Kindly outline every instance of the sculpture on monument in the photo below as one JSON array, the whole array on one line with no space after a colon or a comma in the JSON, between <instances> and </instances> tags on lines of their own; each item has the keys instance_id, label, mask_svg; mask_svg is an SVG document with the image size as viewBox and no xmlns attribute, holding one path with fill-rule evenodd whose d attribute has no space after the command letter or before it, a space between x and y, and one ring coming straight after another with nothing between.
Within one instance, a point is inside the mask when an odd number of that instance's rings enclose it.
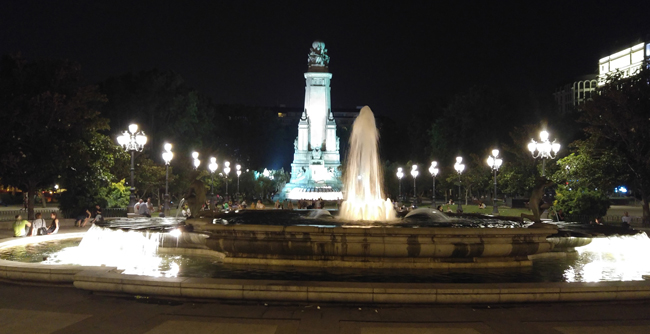
<instances>
[{"instance_id":1,"label":"sculpture on monument","mask_svg":"<svg viewBox=\"0 0 650 334\"><path fill-rule=\"evenodd\" d=\"M311 68L313 66L322 67L327 67L329 64L329 57L327 54L327 50L325 47L325 43L321 41L313 41L311 49L310 47L310 52L308 56L308 64Z\"/></svg>"},{"instance_id":2,"label":"sculpture on monument","mask_svg":"<svg viewBox=\"0 0 650 334\"><path fill-rule=\"evenodd\" d=\"M298 124L298 136L294 142L294 157L292 165L291 179L280 195L290 199L317 199L334 200L342 198L340 177L338 171L340 164L339 139L336 135L336 123L331 110L330 81L333 75L328 72L329 58L323 41L313 41L308 57L308 70L304 75L306 82L304 108Z\"/></svg>"}]
</instances>

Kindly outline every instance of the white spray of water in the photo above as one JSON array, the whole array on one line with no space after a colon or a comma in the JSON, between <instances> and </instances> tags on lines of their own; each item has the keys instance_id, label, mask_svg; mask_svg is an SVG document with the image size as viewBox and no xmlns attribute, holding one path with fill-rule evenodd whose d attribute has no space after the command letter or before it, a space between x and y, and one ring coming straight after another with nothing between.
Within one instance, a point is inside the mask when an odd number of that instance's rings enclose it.
<instances>
[{"instance_id":1,"label":"white spray of water","mask_svg":"<svg viewBox=\"0 0 650 334\"><path fill-rule=\"evenodd\" d=\"M44 263L48 264L73 264L87 266L105 266L116 267L126 274L143 275L158 277L176 277L179 271L178 263L171 262L169 270L161 270L162 259L157 253L161 240L165 237L166 233L146 231L140 231L130 230L126 231L100 227L93 225L85 235L78 247L70 247L50 256Z\"/></svg>"},{"instance_id":2,"label":"white spray of water","mask_svg":"<svg viewBox=\"0 0 650 334\"><path fill-rule=\"evenodd\" d=\"M340 218L348 220L388 220L395 219L395 211L389 199L383 199L382 178L382 171L378 151L378 134L373 113L369 107L365 106L361 110L359 115L354 122L350 139L350 148L347 160L345 179L345 200L342 204L340 211Z\"/></svg>"},{"instance_id":3,"label":"white spray of water","mask_svg":"<svg viewBox=\"0 0 650 334\"><path fill-rule=\"evenodd\" d=\"M643 275L650 275L650 262L647 255L650 254L650 240L645 232L636 235L626 236L614 236L602 238L593 238L590 244L575 249L579 255L575 265L564 271L564 276L567 282L586 282L643 280Z\"/></svg>"}]
</instances>

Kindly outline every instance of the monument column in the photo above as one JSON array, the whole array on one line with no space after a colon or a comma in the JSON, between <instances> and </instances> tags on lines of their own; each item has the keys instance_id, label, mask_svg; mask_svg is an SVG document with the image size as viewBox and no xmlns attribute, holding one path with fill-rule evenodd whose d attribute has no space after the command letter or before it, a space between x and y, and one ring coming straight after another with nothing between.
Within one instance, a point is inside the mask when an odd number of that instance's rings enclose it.
<instances>
[{"instance_id":1,"label":"monument column","mask_svg":"<svg viewBox=\"0 0 650 334\"><path fill-rule=\"evenodd\" d=\"M308 56L308 70L304 75L306 85L305 90L304 110L301 116L298 126L298 136L294 142L294 159L292 165L291 179L283 191L283 195L291 199L318 199L333 200L341 198L339 139L336 135L336 124L331 111L331 97L330 82L333 75L328 71L329 59L325 45L322 41L314 41Z\"/></svg>"}]
</instances>

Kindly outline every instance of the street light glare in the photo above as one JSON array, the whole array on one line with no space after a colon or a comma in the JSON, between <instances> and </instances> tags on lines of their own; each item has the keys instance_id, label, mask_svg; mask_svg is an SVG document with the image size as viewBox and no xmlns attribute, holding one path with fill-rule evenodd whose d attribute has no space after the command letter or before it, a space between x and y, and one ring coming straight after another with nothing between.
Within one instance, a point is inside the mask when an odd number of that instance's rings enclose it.
<instances>
[{"instance_id":1,"label":"street light glare","mask_svg":"<svg viewBox=\"0 0 650 334\"><path fill-rule=\"evenodd\" d=\"M493 149L492 152L492 154L495 158L498 157L499 151L498 149Z\"/></svg>"},{"instance_id":2,"label":"street light glare","mask_svg":"<svg viewBox=\"0 0 650 334\"><path fill-rule=\"evenodd\" d=\"M455 158L457 159L456 160L457 164L463 163L462 162L463 158L459 156Z\"/></svg>"},{"instance_id":3,"label":"street light glare","mask_svg":"<svg viewBox=\"0 0 650 334\"><path fill-rule=\"evenodd\" d=\"M138 129L138 125L136 124L130 124L128 128L130 133L133 134L135 134L136 133Z\"/></svg>"},{"instance_id":4,"label":"street light glare","mask_svg":"<svg viewBox=\"0 0 650 334\"><path fill-rule=\"evenodd\" d=\"M547 141L549 136L549 133L546 131L544 130L540 132L540 137L541 141Z\"/></svg>"},{"instance_id":5,"label":"street light glare","mask_svg":"<svg viewBox=\"0 0 650 334\"><path fill-rule=\"evenodd\" d=\"M193 154L192 155L193 159L198 159L199 153L195 151L191 153Z\"/></svg>"},{"instance_id":6,"label":"street light glare","mask_svg":"<svg viewBox=\"0 0 650 334\"><path fill-rule=\"evenodd\" d=\"M173 145L169 143L165 143L164 146L165 151L170 152L171 152L172 146Z\"/></svg>"}]
</instances>

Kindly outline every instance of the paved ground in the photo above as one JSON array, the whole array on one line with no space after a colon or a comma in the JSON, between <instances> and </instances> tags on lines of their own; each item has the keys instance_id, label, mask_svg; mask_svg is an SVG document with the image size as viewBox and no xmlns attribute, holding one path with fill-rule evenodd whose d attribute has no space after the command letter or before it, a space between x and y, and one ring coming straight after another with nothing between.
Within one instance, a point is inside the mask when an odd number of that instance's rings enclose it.
<instances>
[{"instance_id":1,"label":"paved ground","mask_svg":"<svg viewBox=\"0 0 650 334\"><path fill-rule=\"evenodd\" d=\"M489 307L485 305L467 306L428 306L376 307L365 305L285 305L206 303L166 301L95 295L72 288L12 285L1 283L0 291L0 333L28 334L47 333L190 333L265 334L304 333L387 334L392 333L415 334L531 333L564 333L568 334L615 333L650 333L650 303L616 303L517 305Z\"/></svg>"}]
</instances>

